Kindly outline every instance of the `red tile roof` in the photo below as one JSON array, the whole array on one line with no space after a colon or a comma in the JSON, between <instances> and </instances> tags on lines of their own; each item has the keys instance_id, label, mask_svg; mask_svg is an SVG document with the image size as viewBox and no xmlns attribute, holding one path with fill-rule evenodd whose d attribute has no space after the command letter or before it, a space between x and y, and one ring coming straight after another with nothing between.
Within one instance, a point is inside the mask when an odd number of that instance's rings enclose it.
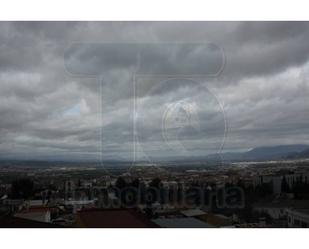
<instances>
[{"instance_id":1,"label":"red tile roof","mask_svg":"<svg viewBox=\"0 0 309 249\"><path fill-rule=\"evenodd\" d=\"M89 210L83 210L78 213L77 224L78 227L95 228L144 228L159 227L152 222L143 215L132 209L91 209Z\"/></svg>"},{"instance_id":2,"label":"red tile roof","mask_svg":"<svg viewBox=\"0 0 309 249\"><path fill-rule=\"evenodd\" d=\"M35 207L31 207L27 209L25 209L19 212L22 213L29 213L42 212L46 212L50 211L50 208L46 207L41 207L37 206Z\"/></svg>"}]
</instances>

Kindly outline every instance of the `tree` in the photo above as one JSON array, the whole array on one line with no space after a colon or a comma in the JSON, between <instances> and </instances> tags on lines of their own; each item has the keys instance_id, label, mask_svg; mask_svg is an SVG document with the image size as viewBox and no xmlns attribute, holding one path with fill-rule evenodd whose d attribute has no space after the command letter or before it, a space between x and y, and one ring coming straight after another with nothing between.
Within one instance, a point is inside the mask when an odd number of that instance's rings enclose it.
<instances>
[{"instance_id":1,"label":"tree","mask_svg":"<svg viewBox=\"0 0 309 249\"><path fill-rule=\"evenodd\" d=\"M12 182L12 187L11 192L12 198L20 198L27 199L34 195L34 185L33 181L27 178L21 178L23 179L19 179Z\"/></svg>"}]
</instances>

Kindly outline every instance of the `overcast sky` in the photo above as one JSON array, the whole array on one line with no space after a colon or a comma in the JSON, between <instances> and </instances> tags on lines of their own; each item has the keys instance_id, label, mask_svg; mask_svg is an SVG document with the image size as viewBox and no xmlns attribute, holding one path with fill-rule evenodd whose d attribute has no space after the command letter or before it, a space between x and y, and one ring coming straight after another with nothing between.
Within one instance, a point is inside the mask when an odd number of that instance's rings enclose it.
<instances>
[{"instance_id":1,"label":"overcast sky","mask_svg":"<svg viewBox=\"0 0 309 249\"><path fill-rule=\"evenodd\" d=\"M0 22L0 158L32 159L103 160L117 159L136 160L183 156L201 156L222 151L244 151L257 146L288 144L309 144L309 23L293 22L223 22L219 23L213 22L82 22L76 23L18 22Z\"/></svg>"}]
</instances>

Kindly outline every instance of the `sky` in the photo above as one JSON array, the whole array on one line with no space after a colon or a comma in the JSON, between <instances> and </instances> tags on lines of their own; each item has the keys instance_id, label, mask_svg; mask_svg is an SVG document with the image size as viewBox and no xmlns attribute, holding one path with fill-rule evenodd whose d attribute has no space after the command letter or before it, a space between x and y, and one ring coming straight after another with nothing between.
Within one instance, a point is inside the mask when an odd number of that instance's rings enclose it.
<instances>
[{"instance_id":1,"label":"sky","mask_svg":"<svg viewBox=\"0 0 309 249\"><path fill-rule=\"evenodd\" d=\"M255 147L290 144L309 144L309 76L309 23L303 22L0 22L0 159L77 160L151 160L182 157L193 158L215 153L245 151Z\"/></svg>"}]
</instances>

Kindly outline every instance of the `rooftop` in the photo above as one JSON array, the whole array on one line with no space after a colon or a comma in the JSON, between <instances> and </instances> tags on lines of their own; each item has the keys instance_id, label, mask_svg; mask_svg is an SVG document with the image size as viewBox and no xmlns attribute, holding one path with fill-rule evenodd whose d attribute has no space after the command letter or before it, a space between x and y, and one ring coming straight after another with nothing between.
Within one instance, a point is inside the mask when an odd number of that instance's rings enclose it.
<instances>
[{"instance_id":1,"label":"rooftop","mask_svg":"<svg viewBox=\"0 0 309 249\"><path fill-rule=\"evenodd\" d=\"M205 212L199 209L191 209L187 210L184 210L180 212L184 215L184 216L189 217L197 216L206 214Z\"/></svg>"},{"instance_id":2,"label":"rooftop","mask_svg":"<svg viewBox=\"0 0 309 249\"><path fill-rule=\"evenodd\" d=\"M207 224L207 223L194 218L161 218L157 219L154 219L153 222L157 224L159 226L163 228L209 228L213 227L209 224Z\"/></svg>"},{"instance_id":3,"label":"rooftop","mask_svg":"<svg viewBox=\"0 0 309 249\"><path fill-rule=\"evenodd\" d=\"M0 228L61 228L62 226L50 223L36 221L22 218L16 217L1 217L0 220Z\"/></svg>"},{"instance_id":4,"label":"rooftop","mask_svg":"<svg viewBox=\"0 0 309 249\"><path fill-rule=\"evenodd\" d=\"M19 213L45 213L50 211L50 208L46 207L42 207L36 206L37 207L32 207L21 210Z\"/></svg>"},{"instance_id":5,"label":"rooftop","mask_svg":"<svg viewBox=\"0 0 309 249\"><path fill-rule=\"evenodd\" d=\"M78 212L77 223L77 227L92 228L146 228L157 227L157 225L152 222L144 216L136 211L132 209L90 209L88 210L83 210Z\"/></svg>"}]
</instances>

